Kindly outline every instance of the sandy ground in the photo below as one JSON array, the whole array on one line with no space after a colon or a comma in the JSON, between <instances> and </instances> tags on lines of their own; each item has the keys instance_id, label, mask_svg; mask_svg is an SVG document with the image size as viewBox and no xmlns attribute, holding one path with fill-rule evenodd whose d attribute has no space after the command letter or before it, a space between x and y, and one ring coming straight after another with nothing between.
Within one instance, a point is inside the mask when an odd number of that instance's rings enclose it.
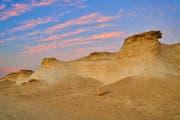
<instances>
[{"instance_id":1,"label":"sandy ground","mask_svg":"<svg viewBox=\"0 0 180 120\"><path fill-rule=\"evenodd\" d=\"M13 82L3 81L0 82L0 119L3 120L66 120L180 120L180 79L178 76L174 76L166 75L168 76L156 77L139 76L133 77L129 77L106 86L102 86L102 84L96 80L90 79L77 78L73 79L63 80L56 84L50 85L45 84L38 81L34 81L30 83L19 86L14 86ZM96 88L109 90L109 93L101 96L96 95Z\"/></svg>"}]
</instances>

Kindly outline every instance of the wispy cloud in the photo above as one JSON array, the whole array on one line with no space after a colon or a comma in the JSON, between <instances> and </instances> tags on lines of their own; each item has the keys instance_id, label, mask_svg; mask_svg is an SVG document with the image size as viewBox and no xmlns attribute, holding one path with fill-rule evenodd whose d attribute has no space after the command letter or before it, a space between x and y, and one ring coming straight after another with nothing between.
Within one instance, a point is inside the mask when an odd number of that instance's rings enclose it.
<instances>
[{"instance_id":1,"label":"wispy cloud","mask_svg":"<svg viewBox=\"0 0 180 120\"><path fill-rule=\"evenodd\" d=\"M12 17L20 15L31 10L35 7L38 7L50 5L55 3L60 4L61 2L61 7L64 6L78 6L82 8L85 7L83 8L87 7L87 6L83 4L87 0L69 0L65 1L67 0L62 1L58 0L32 0L31 3L25 4L26 3L21 4L23 3L19 3L13 4L12 0L11 2L9 2L11 6L10 8L7 8L5 4L0 5L0 10L2 10L2 12L0 14L0 20L5 20Z\"/></svg>"},{"instance_id":2,"label":"wispy cloud","mask_svg":"<svg viewBox=\"0 0 180 120\"><path fill-rule=\"evenodd\" d=\"M107 24L101 24L99 25L94 27L94 29L99 29L106 28L111 26L113 25Z\"/></svg>"},{"instance_id":3,"label":"wispy cloud","mask_svg":"<svg viewBox=\"0 0 180 120\"><path fill-rule=\"evenodd\" d=\"M2 10L6 8L6 6L7 5L3 4L1 5L0 6L0 10Z\"/></svg>"},{"instance_id":4,"label":"wispy cloud","mask_svg":"<svg viewBox=\"0 0 180 120\"><path fill-rule=\"evenodd\" d=\"M89 37L79 37L68 39L66 39L55 44L56 43L45 43L40 45L27 47L24 50L23 48L23 53L28 54L32 54L37 53L35 54L41 53L45 51L50 50L57 48L62 48L75 46L84 45L95 44L103 41L98 41L100 40L105 40L115 38L119 38L123 36L124 34L124 32L120 31L114 31L112 32L108 32L97 34L90 35ZM51 36L46 39L42 39L45 41L54 40L60 39L63 35L64 37L67 36L74 34L75 34L75 32L73 33L74 32L69 32L69 33L62 35L57 35ZM78 32L77 30L76 33L80 32L78 33L85 31L82 29L81 31L81 28Z\"/></svg>"},{"instance_id":5,"label":"wispy cloud","mask_svg":"<svg viewBox=\"0 0 180 120\"><path fill-rule=\"evenodd\" d=\"M52 4L52 3L56 1L54 0L42 0L37 2L36 0L32 0L32 6L37 6L35 7L39 6L43 6Z\"/></svg>"},{"instance_id":6,"label":"wispy cloud","mask_svg":"<svg viewBox=\"0 0 180 120\"><path fill-rule=\"evenodd\" d=\"M21 31L25 30L30 29L36 26L47 23L52 22L52 18L50 17L46 17L48 18L43 18L33 19L23 22L21 25L10 30L8 31L12 33L19 31Z\"/></svg>"},{"instance_id":7,"label":"wispy cloud","mask_svg":"<svg viewBox=\"0 0 180 120\"><path fill-rule=\"evenodd\" d=\"M88 6L84 4L87 0L63 0L65 4L61 4L60 6L72 6L70 7L75 6L76 6L80 8L86 8Z\"/></svg>"},{"instance_id":8,"label":"wispy cloud","mask_svg":"<svg viewBox=\"0 0 180 120\"><path fill-rule=\"evenodd\" d=\"M103 39L116 38L120 37L125 33L123 32L104 32L106 33L99 34L95 34L93 35L89 38L88 39L92 40Z\"/></svg>"},{"instance_id":9,"label":"wispy cloud","mask_svg":"<svg viewBox=\"0 0 180 120\"><path fill-rule=\"evenodd\" d=\"M99 41L80 41L76 42L64 41L65 42L60 42L59 47L61 48L70 47L84 45L95 44L101 42ZM79 40L80 40L80 39L79 38Z\"/></svg>"},{"instance_id":10,"label":"wispy cloud","mask_svg":"<svg viewBox=\"0 0 180 120\"><path fill-rule=\"evenodd\" d=\"M1 45L2 44L6 42L12 41L16 40L16 37L11 37L3 39L0 41Z\"/></svg>"},{"instance_id":11,"label":"wispy cloud","mask_svg":"<svg viewBox=\"0 0 180 120\"><path fill-rule=\"evenodd\" d=\"M79 30L72 31L62 34L50 35L49 37L43 38L42 37L41 41L53 41L61 39L65 37L68 37L74 35L79 34L86 31L86 29L77 29Z\"/></svg>"},{"instance_id":12,"label":"wispy cloud","mask_svg":"<svg viewBox=\"0 0 180 120\"><path fill-rule=\"evenodd\" d=\"M74 50L75 54L82 54L80 55L90 53L93 52L97 51L95 52L99 51L97 52L102 51L111 51L116 49L120 46L116 45L112 44L114 45L106 46L108 45L102 46L93 46L89 47L81 48Z\"/></svg>"},{"instance_id":13,"label":"wispy cloud","mask_svg":"<svg viewBox=\"0 0 180 120\"><path fill-rule=\"evenodd\" d=\"M48 44L44 44L36 46L34 46L26 47L23 51L23 53L28 54L43 53L41 52L47 51L51 49L54 49L58 46L54 43L50 43Z\"/></svg>"},{"instance_id":14,"label":"wispy cloud","mask_svg":"<svg viewBox=\"0 0 180 120\"><path fill-rule=\"evenodd\" d=\"M1 32L0 35L1 38L3 36L7 33L5 32Z\"/></svg>"},{"instance_id":15,"label":"wispy cloud","mask_svg":"<svg viewBox=\"0 0 180 120\"><path fill-rule=\"evenodd\" d=\"M13 4L11 9L4 11L1 12L0 16L0 20L5 20L11 17L20 15L21 14L25 12L30 10L31 9L29 5L27 4Z\"/></svg>"},{"instance_id":16,"label":"wispy cloud","mask_svg":"<svg viewBox=\"0 0 180 120\"><path fill-rule=\"evenodd\" d=\"M10 68L6 67L8 68L0 68L0 75L3 75L10 73L19 71L21 69L19 68ZM1 77L2 76L0 76L0 77Z\"/></svg>"},{"instance_id":17,"label":"wispy cloud","mask_svg":"<svg viewBox=\"0 0 180 120\"><path fill-rule=\"evenodd\" d=\"M31 39L35 40L30 42L33 42L31 43L44 42L51 41L62 40L64 38L69 37L75 35L81 34L81 33L95 30L109 27L113 26L115 25L109 24L101 24L96 26L84 28L80 28L72 31L66 32L62 34L48 34L47 36L45 35L44 37L44 33L42 31L38 30L37 30L27 33L24 35L20 37L16 38L17 39L27 39L27 37L31 36ZM10 41L10 40L3 39L5 40L0 43L2 43ZM77 40L77 38L75 39L70 39L74 41L75 40ZM117 36L121 33L116 33ZM1 34L3 35L4 33L1 33L0 36L1 36ZM18 29L21 30L21 29L22 28ZM13 30L10 31L13 32ZM115 33L113 34L114 36L115 34ZM108 34L107 34L105 35L110 35ZM84 37L83 39L85 39Z\"/></svg>"},{"instance_id":18,"label":"wispy cloud","mask_svg":"<svg viewBox=\"0 0 180 120\"><path fill-rule=\"evenodd\" d=\"M61 12L61 13L57 15L57 16L61 17L67 14L70 14L74 12L69 10L67 11Z\"/></svg>"},{"instance_id":19,"label":"wispy cloud","mask_svg":"<svg viewBox=\"0 0 180 120\"><path fill-rule=\"evenodd\" d=\"M75 19L70 20L66 22L58 24L49 28L44 32L47 33L52 33L57 30L65 28L76 25L82 25L87 24L100 23L109 21L114 19L118 17L112 16L105 16L99 13L90 13L92 14L85 15Z\"/></svg>"},{"instance_id":20,"label":"wispy cloud","mask_svg":"<svg viewBox=\"0 0 180 120\"><path fill-rule=\"evenodd\" d=\"M81 58L81 57L86 56L91 53L93 52L97 52L106 51L113 52L117 50L118 48L119 50L119 46L116 44L113 44L109 45L105 45L97 46L93 46L81 48L75 49L69 52L69 54L61 54L58 56L64 60L69 60Z\"/></svg>"},{"instance_id":21,"label":"wispy cloud","mask_svg":"<svg viewBox=\"0 0 180 120\"><path fill-rule=\"evenodd\" d=\"M7 41L12 41L17 39L15 37L11 37L4 40Z\"/></svg>"},{"instance_id":22,"label":"wispy cloud","mask_svg":"<svg viewBox=\"0 0 180 120\"><path fill-rule=\"evenodd\" d=\"M95 20L95 24L96 23L106 22L111 20L118 17L113 16L101 16L101 15Z\"/></svg>"},{"instance_id":23,"label":"wispy cloud","mask_svg":"<svg viewBox=\"0 0 180 120\"><path fill-rule=\"evenodd\" d=\"M30 32L25 34L25 36L34 36L38 34L41 34L41 31L39 30L35 30L37 31Z\"/></svg>"},{"instance_id":24,"label":"wispy cloud","mask_svg":"<svg viewBox=\"0 0 180 120\"><path fill-rule=\"evenodd\" d=\"M61 34L50 34L47 36L40 39L40 41L45 41L43 42L48 41L53 41L60 40L66 37L73 36L71 35L76 35L81 33L95 30L105 28L112 26L114 25L111 24L101 24L96 26L90 27L77 29L72 31ZM39 34L44 34L38 30L39 31L36 31L26 34L26 36L36 35ZM121 33L116 33L117 36ZM115 34L115 33L113 34L114 36Z\"/></svg>"},{"instance_id":25,"label":"wispy cloud","mask_svg":"<svg viewBox=\"0 0 180 120\"><path fill-rule=\"evenodd\" d=\"M123 36L124 34L124 32L120 31L118 32L107 32L98 34L94 34L88 37L79 37L70 39L64 40L60 42L59 43L59 47L62 48L66 47L75 46L89 44L94 44L98 42L102 42L100 41L96 41L99 40L103 40L101 39L105 40L115 38L119 38Z\"/></svg>"}]
</instances>

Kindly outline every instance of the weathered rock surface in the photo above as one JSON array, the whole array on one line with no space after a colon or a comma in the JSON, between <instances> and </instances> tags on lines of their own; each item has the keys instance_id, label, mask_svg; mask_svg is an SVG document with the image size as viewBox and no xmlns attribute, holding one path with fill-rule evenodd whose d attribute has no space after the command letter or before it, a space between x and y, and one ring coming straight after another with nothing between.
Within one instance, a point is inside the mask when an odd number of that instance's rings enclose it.
<instances>
[{"instance_id":1,"label":"weathered rock surface","mask_svg":"<svg viewBox=\"0 0 180 120\"><path fill-rule=\"evenodd\" d=\"M168 74L180 75L180 43L170 45L162 44L158 39L162 37L161 31L150 31L146 32L130 36L130 37L126 38L121 49L117 53L101 52L95 52L90 54L90 55L77 60L68 61L66 62L58 60L55 58L43 58L40 69L36 71L30 76L30 73L25 77L27 77L26 81L27 82L32 79L49 82L51 83L56 82L69 76L74 77L78 76L79 77L90 78L98 80L104 83L104 84L108 84L119 80L126 77L135 75L148 74L154 76L160 76ZM20 81L24 82L24 80L17 80L18 84L22 84ZM13 74L10 76L17 76ZM27 76L29 75L29 79Z\"/></svg>"}]
</instances>

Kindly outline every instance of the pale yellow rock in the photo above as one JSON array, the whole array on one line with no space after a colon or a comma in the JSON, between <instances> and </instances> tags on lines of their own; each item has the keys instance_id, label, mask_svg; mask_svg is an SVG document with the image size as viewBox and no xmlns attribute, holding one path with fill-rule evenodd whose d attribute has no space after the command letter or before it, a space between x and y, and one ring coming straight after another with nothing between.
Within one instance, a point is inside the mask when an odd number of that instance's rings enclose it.
<instances>
[{"instance_id":1,"label":"pale yellow rock","mask_svg":"<svg viewBox=\"0 0 180 120\"><path fill-rule=\"evenodd\" d=\"M10 81L15 82L18 84L20 84L27 81L27 80L31 75L33 72L32 70L21 70L18 72L11 73L7 75L2 79Z\"/></svg>"},{"instance_id":2,"label":"pale yellow rock","mask_svg":"<svg viewBox=\"0 0 180 120\"><path fill-rule=\"evenodd\" d=\"M96 91L96 95L99 96L105 95L105 94L109 93L109 90L101 88L98 88Z\"/></svg>"},{"instance_id":3,"label":"pale yellow rock","mask_svg":"<svg viewBox=\"0 0 180 120\"><path fill-rule=\"evenodd\" d=\"M153 76L161 76L167 74L180 75L180 55L177 53L180 53L180 44L174 44L170 45L162 44L158 39L162 37L161 31L150 31L131 36L126 38L121 49L117 53L101 52L95 52L87 56L77 60L68 61L66 62L57 60L56 58L47 58L43 59L40 69L36 71L26 80L27 83L30 79L34 79L46 82L52 83L57 82L69 76L74 77L72 76L77 76L86 78L90 78L98 80L104 83L104 84L108 84L130 76L136 75L147 74Z\"/></svg>"}]
</instances>

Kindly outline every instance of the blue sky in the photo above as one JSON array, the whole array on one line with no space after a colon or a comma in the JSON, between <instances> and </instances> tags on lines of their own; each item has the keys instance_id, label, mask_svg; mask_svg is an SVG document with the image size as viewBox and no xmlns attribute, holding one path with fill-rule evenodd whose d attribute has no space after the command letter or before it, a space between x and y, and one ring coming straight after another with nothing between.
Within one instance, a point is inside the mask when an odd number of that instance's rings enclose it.
<instances>
[{"instance_id":1,"label":"blue sky","mask_svg":"<svg viewBox=\"0 0 180 120\"><path fill-rule=\"evenodd\" d=\"M69 60L79 58L95 51L118 51L123 43L124 38L132 34L152 30L161 30L164 35L163 36L162 42L170 44L180 42L179 37L180 39L180 0L110 0L38 0L0 0L0 76L21 69L37 69L40 65L40 61L45 57L55 57L62 60Z\"/></svg>"}]
</instances>

